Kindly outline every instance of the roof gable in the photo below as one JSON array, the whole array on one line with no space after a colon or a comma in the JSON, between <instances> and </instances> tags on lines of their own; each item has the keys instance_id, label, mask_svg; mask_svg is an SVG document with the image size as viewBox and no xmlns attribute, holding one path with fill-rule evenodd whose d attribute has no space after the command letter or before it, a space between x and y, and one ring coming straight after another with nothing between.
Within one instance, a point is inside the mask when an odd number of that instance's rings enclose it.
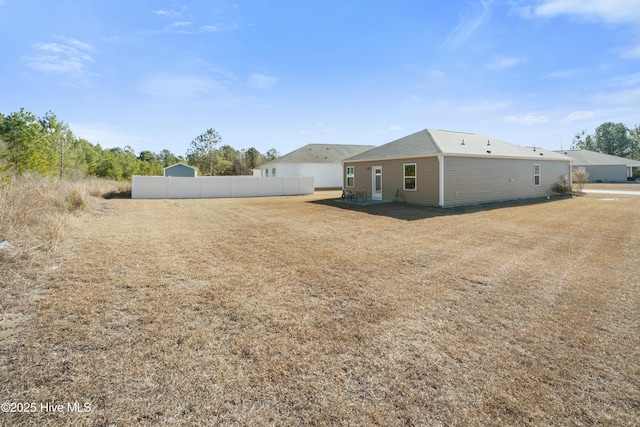
<instances>
[{"instance_id":1,"label":"roof gable","mask_svg":"<svg viewBox=\"0 0 640 427\"><path fill-rule=\"evenodd\" d=\"M582 149L578 150L561 150L556 152L564 154L573 159L573 166L586 166L607 165L611 166L616 165L624 165L628 167L640 167L640 161L625 158L588 150Z\"/></svg>"},{"instance_id":2,"label":"roof gable","mask_svg":"<svg viewBox=\"0 0 640 427\"><path fill-rule=\"evenodd\" d=\"M193 177L197 176L197 168L187 165L183 163L177 163L175 164L164 168L164 176L181 177Z\"/></svg>"},{"instance_id":3,"label":"roof gable","mask_svg":"<svg viewBox=\"0 0 640 427\"><path fill-rule=\"evenodd\" d=\"M176 164L169 166L165 167L164 170L177 169L182 169L187 168L193 170L195 170L195 167L190 166L183 163L176 163Z\"/></svg>"},{"instance_id":4,"label":"roof gable","mask_svg":"<svg viewBox=\"0 0 640 427\"><path fill-rule=\"evenodd\" d=\"M372 145L355 145L333 144L308 144L294 151L280 157L262 166L280 163L335 163L340 164L344 159L376 147Z\"/></svg>"}]
</instances>

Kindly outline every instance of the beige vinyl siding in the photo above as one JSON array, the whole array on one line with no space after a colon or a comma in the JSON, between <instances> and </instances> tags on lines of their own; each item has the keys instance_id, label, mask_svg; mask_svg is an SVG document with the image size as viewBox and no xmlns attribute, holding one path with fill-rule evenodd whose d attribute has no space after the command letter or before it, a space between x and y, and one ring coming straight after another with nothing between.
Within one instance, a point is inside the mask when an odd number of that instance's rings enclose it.
<instances>
[{"instance_id":1,"label":"beige vinyl siding","mask_svg":"<svg viewBox=\"0 0 640 427\"><path fill-rule=\"evenodd\" d=\"M560 177L569 174L569 163L556 161L501 159L490 159L466 157L445 157L444 164L445 181L444 190L445 207L496 201L540 197L554 194L551 188ZM540 164L540 186L534 186L534 164Z\"/></svg>"},{"instance_id":2,"label":"beige vinyl siding","mask_svg":"<svg viewBox=\"0 0 640 427\"><path fill-rule=\"evenodd\" d=\"M382 200L393 200L398 189L402 195L400 199L410 203L438 206L439 192L439 174L437 157L423 158L372 161L364 163L344 163L344 182L346 187L346 167L355 166L355 182L353 190L367 190L367 194L371 197L372 183L372 166L382 166ZM416 190L403 190L404 184L404 166L408 163L416 163Z\"/></svg>"},{"instance_id":3,"label":"beige vinyl siding","mask_svg":"<svg viewBox=\"0 0 640 427\"><path fill-rule=\"evenodd\" d=\"M388 200L393 200L398 189L402 197L398 200L410 203L438 206L439 193L439 170L437 157L426 157L428 158L406 159L395 160L382 163L383 167L383 199ZM404 190L404 164L416 163L416 190Z\"/></svg>"},{"instance_id":4,"label":"beige vinyl siding","mask_svg":"<svg viewBox=\"0 0 640 427\"><path fill-rule=\"evenodd\" d=\"M345 163L343 169L343 188L353 191L367 190L368 194L370 194L372 185L371 178L371 171L367 169L367 165L362 163ZM354 167L354 183L353 187L347 187L347 179L346 175L347 167L352 167L350 166Z\"/></svg>"},{"instance_id":5,"label":"beige vinyl siding","mask_svg":"<svg viewBox=\"0 0 640 427\"><path fill-rule=\"evenodd\" d=\"M589 182L595 182L599 181L604 182L626 182L627 174L627 169L626 165L589 165L587 166L583 166L589 174Z\"/></svg>"}]
</instances>

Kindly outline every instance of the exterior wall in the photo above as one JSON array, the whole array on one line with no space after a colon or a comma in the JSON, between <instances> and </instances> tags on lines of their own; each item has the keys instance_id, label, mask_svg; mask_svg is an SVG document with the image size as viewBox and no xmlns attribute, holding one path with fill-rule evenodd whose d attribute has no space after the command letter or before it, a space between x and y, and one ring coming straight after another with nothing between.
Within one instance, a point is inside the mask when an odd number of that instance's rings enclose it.
<instances>
[{"instance_id":1,"label":"exterior wall","mask_svg":"<svg viewBox=\"0 0 640 427\"><path fill-rule=\"evenodd\" d=\"M190 178L182 177L132 176L132 199L163 199L186 198L252 197L309 194L314 193L314 177L287 177L263 178L248 176L202 177L196 177Z\"/></svg>"},{"instance_id":2,"label":"exterior wall","mask_svg":"<svg viewBox=\"0 0 640 427\"><path fill-rule=\"evenodd\" d=\"M394 200L397 191L400 190L401 196L398 200L418 204L437 206L439 198L439 169L437 157L428 157L426 158L391 160L352 163L348 162L344 163L343 178L343 188L353 190L367 190L367 194L371 197L372 185L372 166L382 166L382 200ZM405 163L416 163L416 190L404 190L404 167ZM347 187L346 172L347 166L355 166L354 187Z\"/></svg>"},{"instance_id":3,"label":"exterior wall","mask_svg":"<svg viewBox=\"0 0 640 427\"><path fill-rule=\"evenodd\" d=\"M180 164L175 165L171 166L164 169L164 176L181 177L196 177L196 170L193 168L186 165Z\"/></svg>"},{"instance_id":4,"label":"exterior wall","mask_svg":"<svg viewBox=\"0 0 640 427\"><path fill-rule=\"evenodd\" d=\"M489 159L473 157L450 157L444 157L444 207L450 207L499 201L541 197L555 194L550 188L562 177L570 177L570 162L559 161L503 159ZM382 200L394 200L398 189L402 196L399 200L417 204L439 206L439 164L437 156L424 158L391 160L364 162L345 162L342 176L343 188L353 190L367 190L370 197L372 188L372 166L382 166ZM403 189L404 167L407 163L416 163L416 191ZM348 187L346 173L348 166L355 166L354 187ZM534 185L534 164L540 164L540 186Z\"/></svg>"},{"instance_id":5,"label":"exterior wall","mask_svg":"<svg viewBox=\"0 0 640 427\"><path fill-rule=\"evenodd\" d=\"M589 181L593 183L598 181L607 182L627 182L627 169L626 165L595 165L585 166L575 165L574 163L574 168L583 167L589 174Z\"/></svg>"},{"instance_id":6,"label":"exterior wall","mask_svg":"<svg viewBox=\"0 0 640 427\"><path fill-rule=\"evenodd\" d=\"M506 200L541 197L554 194L551 189L553 185L562 176L570 174L569 162L499 159L489 159L457 157L444 157L444 174L445 178L444 193L444 202L446 207ZM540 186L534 186L534 164L540 164Z\"/></svg>"},{"instance_id":7,"label":"exterior wall","mask_svg":"<svg viewBox=\"0 0 640 427\"><path fill-rule=\"evenodd\" d=\"M286 177L313 176L316 188L341 188L342 182L341 178L342 172L342 164L320 163L275 163L266 168L261 170L257 173L262 177L267 177L265 169L268 169L268 177L273 177L273 170L275 167L276 173L275 177ZM254 176L257 175L254 169Z\"/></svg>"}]
</instances>

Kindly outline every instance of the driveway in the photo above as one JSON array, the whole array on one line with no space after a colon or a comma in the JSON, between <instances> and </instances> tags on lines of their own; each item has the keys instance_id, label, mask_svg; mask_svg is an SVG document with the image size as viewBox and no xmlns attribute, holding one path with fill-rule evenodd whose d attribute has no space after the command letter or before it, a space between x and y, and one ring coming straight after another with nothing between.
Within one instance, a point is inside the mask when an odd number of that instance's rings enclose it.
<instances>
[{"instance_id":1,"label":"driveway","mask_svg":"<svg viewBox=\"0 0 640 427\"><path fill-rule=\"evenodd\" d=\"M596 194L605 194L626 195L631 195L640 196L640 191L631 191L615 190L611 190L589 189L583 189L583 192L589 194L593 193Z\"/></svg>"}]
</instances>

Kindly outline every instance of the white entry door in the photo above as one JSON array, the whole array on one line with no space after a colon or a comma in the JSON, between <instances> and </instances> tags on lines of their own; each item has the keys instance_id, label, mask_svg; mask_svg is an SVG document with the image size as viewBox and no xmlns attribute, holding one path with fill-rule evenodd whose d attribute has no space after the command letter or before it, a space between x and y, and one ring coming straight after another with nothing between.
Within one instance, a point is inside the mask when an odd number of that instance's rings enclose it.
<instances>
[{"instance_id":1,"label":"white entry door","mask_svg":"<svg viewBox=\"0 0 640 427\"><path fill-rule=\"evenodd\" d=\"M373 166L372 169L372 199L377 200L382 200L382 166Z\"/></svg>"}]
</instances>

